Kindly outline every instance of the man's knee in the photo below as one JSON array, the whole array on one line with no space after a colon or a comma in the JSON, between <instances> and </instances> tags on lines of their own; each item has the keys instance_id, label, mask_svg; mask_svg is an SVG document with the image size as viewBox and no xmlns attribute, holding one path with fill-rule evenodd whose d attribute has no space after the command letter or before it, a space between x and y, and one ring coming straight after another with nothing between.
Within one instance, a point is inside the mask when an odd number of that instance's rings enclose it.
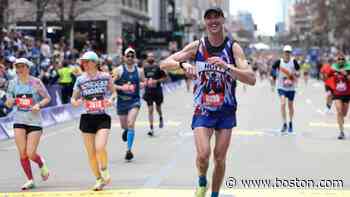
<instances>
[{"instance_id":1,"label":"man's knee","mask_svg":"<svg viewBox=\"0 0 350 197\"><path fill-rule=\"evenodd\" d=\"M198 152L197 158L198 162L202 163L206 163L209 162L210 155L210 151L204 151L199 153Z\"/></svg>"},{"instance_id":2,"label":"man's knee","mask_svg":"<svg viewBox=\"0 0 350 197\"><path fill-rule=\"evenodd\" d=\"M223 154L219 151L215 151L214 154L214 162L216 166L224 166L226 162L226 158L224 154Z\"/></svg>"}]
</instances>

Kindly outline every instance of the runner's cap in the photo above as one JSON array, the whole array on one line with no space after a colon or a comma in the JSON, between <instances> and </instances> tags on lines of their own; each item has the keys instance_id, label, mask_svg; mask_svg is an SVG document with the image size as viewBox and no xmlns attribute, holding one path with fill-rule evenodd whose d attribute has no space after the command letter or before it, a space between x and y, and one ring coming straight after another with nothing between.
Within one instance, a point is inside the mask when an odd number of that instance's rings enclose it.
<instances>
[{"instance_id":1,"label":"runner's cap","mask_svg":"<svg viewBox=\"0 0 350 197\"><path fill-rule=\"evenodd\" d=\"M285 45L283 49L284 52L292 52L292 47L289 45Z\"/></svg>"},{"instance_id":2,"label":"runner's cap","mask_svg":"<svg viewBox=\"0 0 350 197\"><path fill-rule=\"evenodd\" d=\"M84 53L80 59L81 60L87 60L92 61L96 63L100 62L99 61L99 58L97 54L96 53L92 51L87 51L89 52Z\"/></svg>"},{"instance_id":3,"label":"runner's cap","mask_svg":"<svg viewBox=\"0 0 350 197\"><path fill-rule=\"evenodd\" d=\"M128 53L131 53L129 52L136 54L136 51L132 48L130 47L126 49L124 53L125 57Z\"/></svg>"},{"instance_id":4,"label":"runner's cap","mask_svg":"<svg viewBox=\"0 0 350 197\"><path fill-rule=\"evenodd\" d=\"M34 64L32 62L25 58L18 58L17 60L16 58L14 65L16 66L18 64L24 64L28 66L29 68Z\"/></svg>"},{"instance_id":5,"label":"runner's cap","mask_svg":"<svg viewBox=\"0 0 350 197\"><path fill-rule=\"evenodd\" d=\"M207 9L204 14L204 18L206 18L209 14L213 12L218 14L223 17L224 17L224 13L222 9L219 7L211 7Z\"/></svg>"}]
</instances>

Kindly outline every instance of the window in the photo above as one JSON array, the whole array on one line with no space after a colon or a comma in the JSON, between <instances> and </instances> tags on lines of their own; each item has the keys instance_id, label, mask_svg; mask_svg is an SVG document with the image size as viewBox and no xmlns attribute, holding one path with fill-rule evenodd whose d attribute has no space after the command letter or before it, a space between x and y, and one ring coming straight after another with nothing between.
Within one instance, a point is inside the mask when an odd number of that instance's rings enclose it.
<instances>
[{"instance_id":1,"label":"window","mask_svg":"<svg viewBox=\"0 0 350 197\"><path fill-rule=\"evenodd\" d=\"M144 0L143 3L144 1L144 9L142 9L146 12L148 12L148 0Z\"/></svg>"},{"instance_id":2,"label":"window","mask_svg":"<svg viewBox=\"0 0 350 197\"><path fill-rule=\"evenodd\" d=\"M122 5L125 6L126 6L126 1L128 0L122 0Z\"/></svg>"}]
</instances>

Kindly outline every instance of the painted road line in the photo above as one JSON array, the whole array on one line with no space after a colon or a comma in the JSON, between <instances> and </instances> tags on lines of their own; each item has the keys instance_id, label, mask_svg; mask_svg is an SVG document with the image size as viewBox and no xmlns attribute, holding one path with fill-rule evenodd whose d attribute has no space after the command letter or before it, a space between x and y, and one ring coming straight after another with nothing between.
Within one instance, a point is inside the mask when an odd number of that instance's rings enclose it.
<instances>
[{"instance_id":1,"label":"painted road line","mask_svg":"<svg viewBox=\"0 0 350 197\"><path fill-rule=\"evenodd\" d=\"M84 197L192 197L194 193L194 190L188 189L187 190L181 189L174 189L170 190L164 189L122 189L120 190L107 190L98 192L86 191L62 192L31 192L9 193L0 193L0 197L77 197L75 196ZM350 197L350 190L286 190L256 189L233 189L231 190L223 190L220 196L231 197L294 197Z\"/></svg>"},{"instance_id":2,"label":"painted road line","mask_svg":"<svg viewBox=\"0 0 350 197\"><path fill-rule=\"evenodd\" d=\"M164 127L177 127L181 125L183 123L179 121L165 121L164 123ZM149 126L149 122L147 121L136 121L135 124L135 126L142 127ZM112 123L113 127L114 126L120 127L120 123L118 122ZM159 122L158 121L154 121L153 125L159 125Z\"/></svg>"},{"instance_id":3,"label":"painted road line","mask_svg":"<svg viewBox=\"0 0 350 197\"><path fill-rule=\"evenodd\" d=\"M333 123L319 122L310 122L309 125L311 127L317 127L332 128L338 128L338 124L337 123ZM344 124L345 129L346 128L350 128L350 124Z\"/></svg>"}]
</instances>

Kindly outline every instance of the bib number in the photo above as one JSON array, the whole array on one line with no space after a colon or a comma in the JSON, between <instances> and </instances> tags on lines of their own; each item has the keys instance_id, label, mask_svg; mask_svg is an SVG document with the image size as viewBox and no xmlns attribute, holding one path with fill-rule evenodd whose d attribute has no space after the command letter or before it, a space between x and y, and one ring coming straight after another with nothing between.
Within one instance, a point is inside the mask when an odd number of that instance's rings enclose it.
<instances>
[{"instance_id":1,"label":"bib number","mask_svg":"<svg viewBox=\"0 0 350 197\"><path fill-rule=\"evenodd\" d=\"M105 104L104 100L86 100L84 106L85 104L85 108L90 112L94 112L103 111L105 108Z\"/></svg>"},{"instance_id":2,"label":"bib number","mask_svg":"<svg viewBox=\"0 0 350 197\"><path fill-rule=\"evenodd\" d=\"M210 93L208 94L204 94L203 97L203 103L205 106L212 107L218 107L222 106L222 105L224 102L224 94L222 93L217 93L219 94L214 93Z\"/></svg>"},{"instance_id":3,"label":"bib number","mask_svg":"<svg viewBox=\"0 0 350 197\"><path fill-rule=\"evenodd\" d=\"M339 92L343 92L347 91L347 84L343 81L339 81L336 85L336 90Z\"/></svg>"},{"instance_id":4,"label":"bib number","mask_svg":"<svg viewBox=\"0 0 350 197\"><path fill-rule=\"evenodd\" d=\"M21 97L17 97L15 100L15 102L18 107L18 108L26 110L30 109L33 105L33 99L31 98L25 97L27 96L19 96Z\"/></svg>"},{"instance_id":5,"label":"bib number","mask_svg":"<svg viewBox=\"0 0 350 197\"><path fill-rule=\"evenodd\" d=\"M293 81L289 79L284 79L283 82L283 86L288 88L291 87L292 87L293 83Z\"/></svg>"}]
</instances>

